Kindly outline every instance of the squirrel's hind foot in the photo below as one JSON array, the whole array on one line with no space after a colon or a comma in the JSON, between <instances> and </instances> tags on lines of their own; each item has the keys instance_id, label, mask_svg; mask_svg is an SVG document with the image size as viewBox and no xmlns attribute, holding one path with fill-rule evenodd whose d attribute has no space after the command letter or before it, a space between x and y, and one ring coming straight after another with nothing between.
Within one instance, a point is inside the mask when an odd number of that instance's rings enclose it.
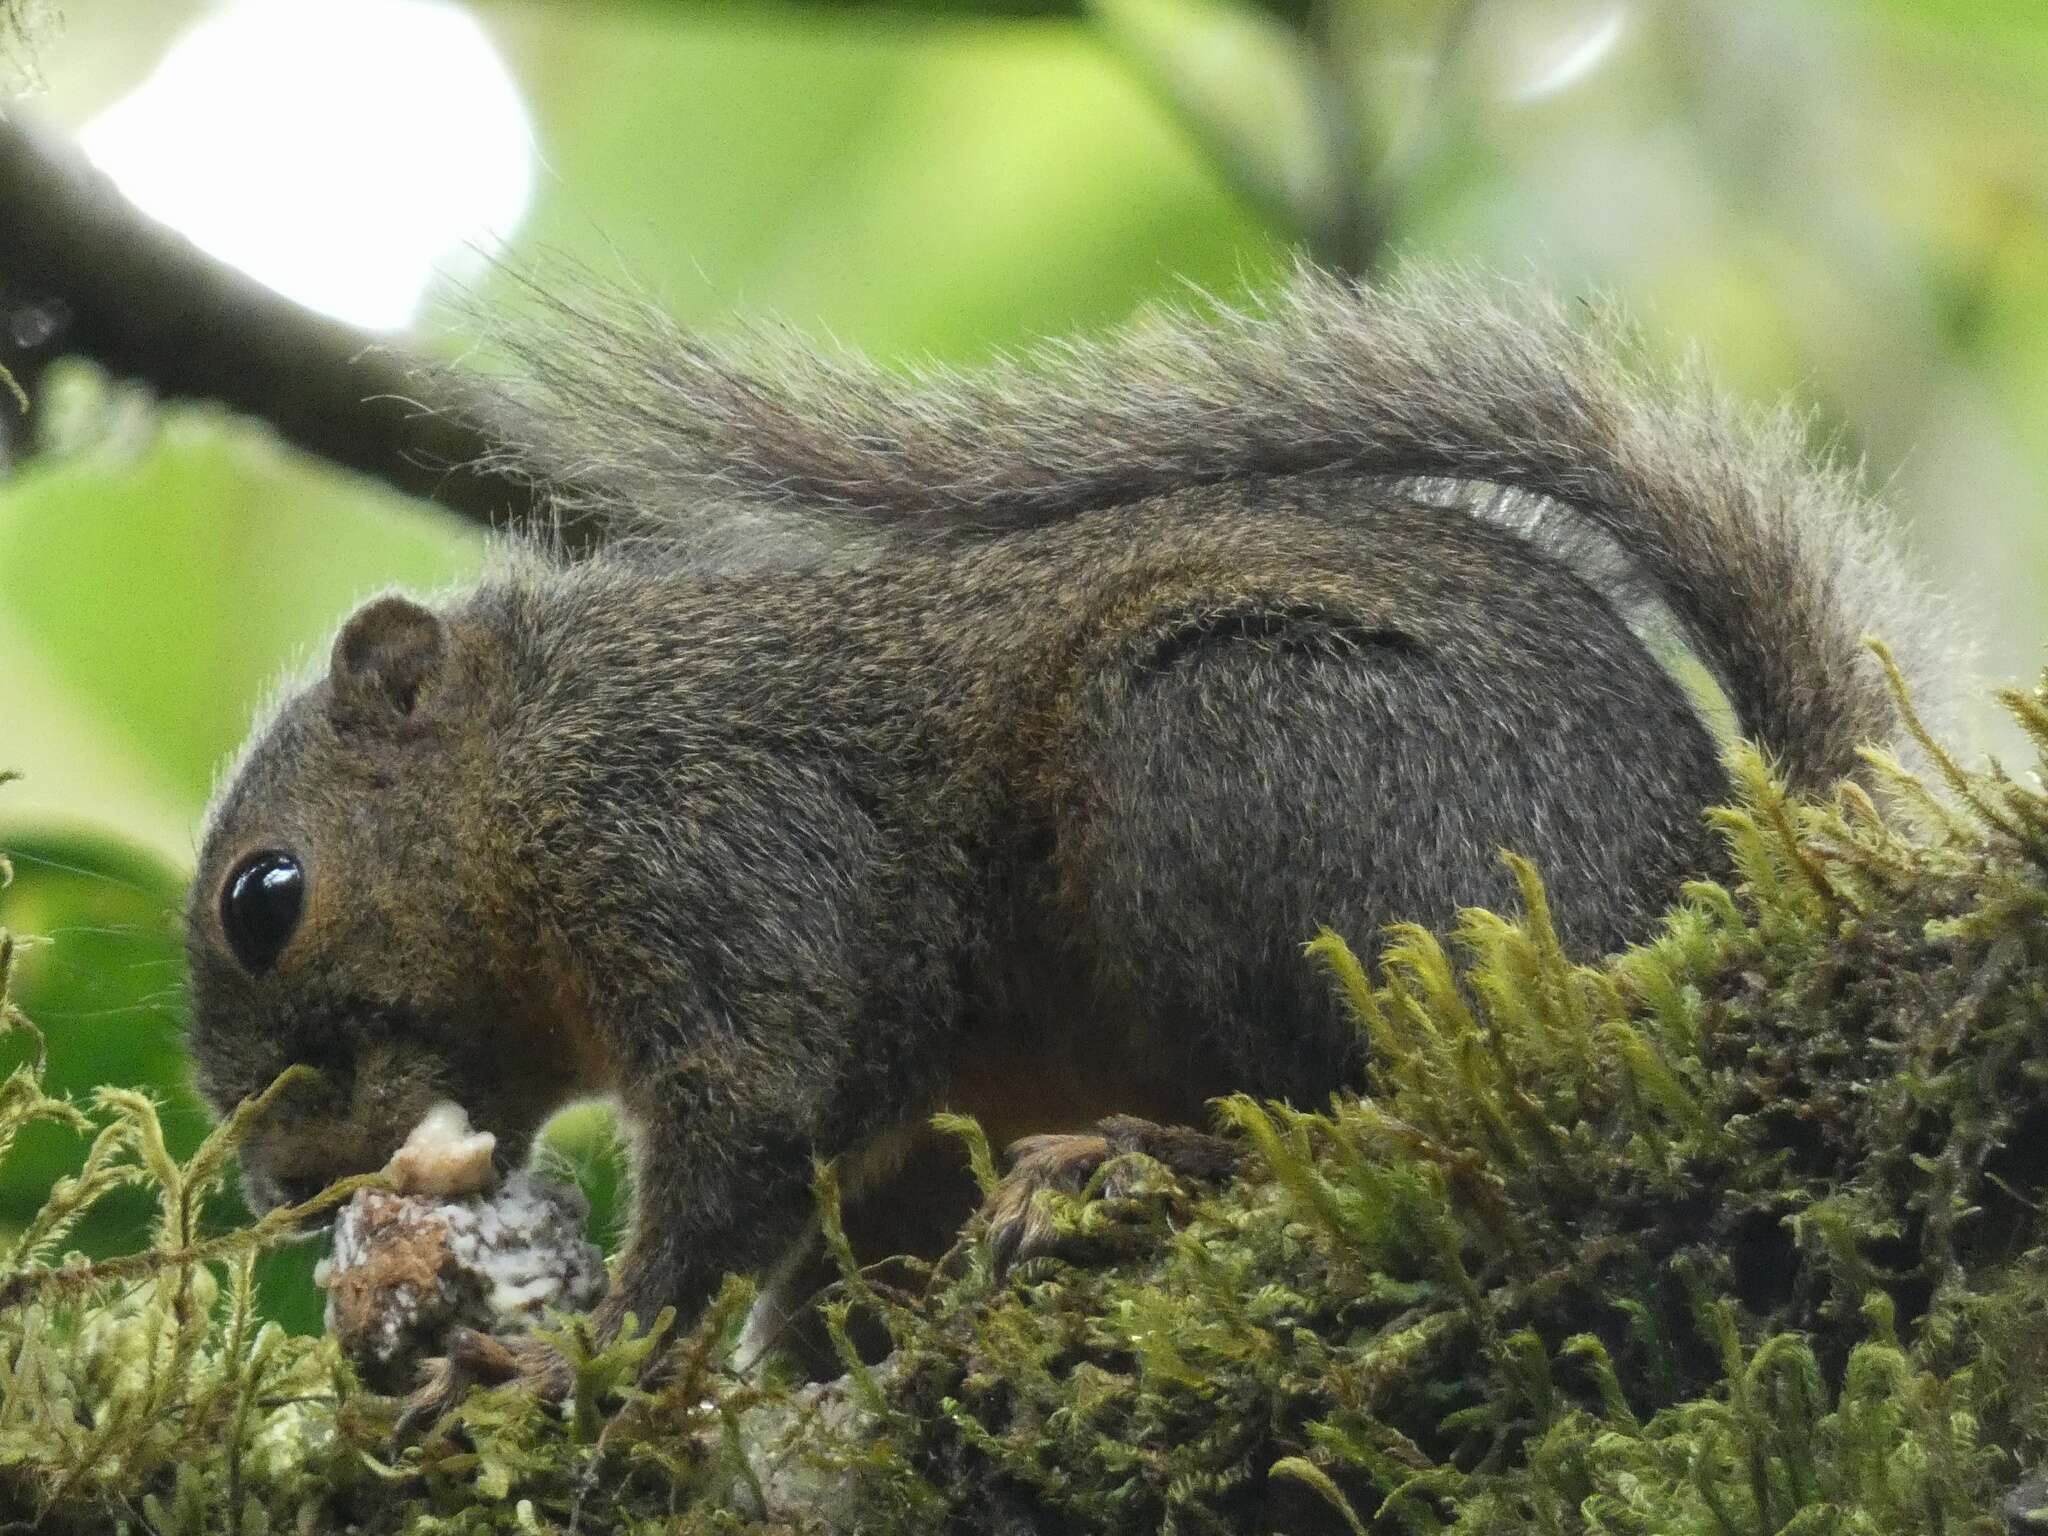
<instances>
[{"instance_id":1,"label":"squirrel's hind foot","mask_svg":"<svg viewBox=\"0 0 2048 1536\"><path fill-rule=\"evenodd\" d=\"M1060 1251L1061 1232L1044 1193L1081 1194L1100 1176L1097 1198L1127 1200L1145 1192L1144 1163L1160 1166L1182 1181L1215 1185L1231 1176L1240 1165L1240 1148L1232 1141L1184 1126L1162 1125L1132 1116L1114 1116L1098 1122L1092 1132L1036 1135L1015 1141L1007 1150L1012 1165L984 1205L998 1275L1029 1259Z\"/></svg>"},{"instance_id":2,"label":"squirrel's hind foot","mask_svg":"<svg viewBox=\"0 0 2048 1536\"><path fill-rule=\"evenodd\" d=\"M529 1336L500 1336L460 1327L449 1338L447 1355L426 1362L422 1383L406 1398L392 1434L400 1445L420 1437L458 1406L471 1389L515 1384L546 1403L566 1399L573 1385L570 1367L558 1350L542 1339Z\"/></svg>"}]
</instances>

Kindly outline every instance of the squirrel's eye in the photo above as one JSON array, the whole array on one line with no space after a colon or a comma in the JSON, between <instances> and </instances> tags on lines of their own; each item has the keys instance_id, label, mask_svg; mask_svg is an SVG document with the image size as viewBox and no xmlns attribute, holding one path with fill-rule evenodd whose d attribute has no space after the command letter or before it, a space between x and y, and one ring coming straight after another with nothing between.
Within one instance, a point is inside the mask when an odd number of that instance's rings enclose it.
<instances>
[{"instance_id":1,"label":"squirrel's eye","mask_svg":"<svg viewBox=\"0 0 2048 1536\"><path fill-rule=\"evenodd\" d=\"M230 874L221 895L221 922L228 944L241 964L251 972L261 972L273 964L293 933L303 905L305 875L293 855L272 849L247 856Z\"/></svg>"}]
</instances>

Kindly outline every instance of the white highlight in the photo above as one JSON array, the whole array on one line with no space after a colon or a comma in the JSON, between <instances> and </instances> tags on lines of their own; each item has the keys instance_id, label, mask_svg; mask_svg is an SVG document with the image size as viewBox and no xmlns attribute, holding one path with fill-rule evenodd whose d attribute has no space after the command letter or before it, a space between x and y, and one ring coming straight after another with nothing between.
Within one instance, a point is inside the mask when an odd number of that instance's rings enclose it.
<instances>
[{"instance_id":1,"label":"white highlight","mask_svg":"<svg viewBox=\"0 0 2048 1536\"><path fill-rule=\"evenodd\" d=\"M465 10L444 0L232 0L181 35L145 82L88 124L79 136L86 154L147 214L179 230L203 249L306 306L372 330L400 330L414 318L436 276L469 274L518 227L532 197L533 153L530 121L515 83L484 28Z\"/></svg>"},{"instance_id":2,"label":"white highlight","mask_svg":"<svg viewBox=\"0 0 2048 1536\"><path fill-rule=\"evenodd\" d=\"M1518 76L1506 92L1510 100L1530 102L1563 91L1593 71L1615 49L1625 30L1628 15L1625 5L1610 5L1583 26L1533 46L1516 72Z\"/></svg>"}]
</instances>

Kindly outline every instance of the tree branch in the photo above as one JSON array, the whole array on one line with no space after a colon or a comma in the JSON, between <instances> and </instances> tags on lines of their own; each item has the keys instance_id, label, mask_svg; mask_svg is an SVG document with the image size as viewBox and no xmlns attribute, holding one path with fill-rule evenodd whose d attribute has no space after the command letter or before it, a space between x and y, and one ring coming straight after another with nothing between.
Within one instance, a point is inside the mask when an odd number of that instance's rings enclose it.
<instances>
[{"instance_id":1,"label":"tree branch","mask_svg":"<svg viewBox=\"0 0 2048 1536\"><path fill-rule=\"evenodd\" d=\"M437 504L478 525L552 528L555 514L542 488L488 460L498 443L428 363L290 301L205 253L137 209L69 143L16 118L0 119L0 365L27 383L57 354L82 354L116 375L142 381L166 397L211 400L262 418L293 446ZM578 552L597 541L594 526L571 524L559 530L565 548Z\"/></svg>"}]
</instances>

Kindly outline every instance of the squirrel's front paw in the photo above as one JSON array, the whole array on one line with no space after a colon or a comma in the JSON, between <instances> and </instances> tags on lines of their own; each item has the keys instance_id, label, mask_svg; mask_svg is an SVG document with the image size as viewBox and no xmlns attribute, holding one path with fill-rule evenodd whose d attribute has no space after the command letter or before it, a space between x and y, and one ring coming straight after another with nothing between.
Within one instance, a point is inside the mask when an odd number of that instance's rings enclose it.
<instances>
[{"instance_id":1,"label":"squirrel's front paw","mask_svg":"<svg viewBox=\"0 0 2048 1536\"><path fill-rule=\"evenodd\" d=\"M544 1340L529 1336L497 1336L461 1327L450 1336L447 1355L427 1362L422 1383L407 1399L396 1423L395 1438L402 1443L419 1436L456 1407L472 1388L515 1384L546 1402L560 1401L569 1394L572 1384L571 1368L557 1349Z\"/></svg>"},{"instance_id":2,"label":"squirrel's front paw","mask_svg":"<svg viewBox=\"0 0 2048 1536\"><path fill-rule=\"evenodd\" d=\"M1042 1192L1079 1193L1106 1163L1123 1159L1106 1174L1100 1194L1107 1199L1123 1199L1138 1193L1142 1180L1136 1155L1164 1167L1180 1179L1204 1183L1218 1183L1238 1168L1239 1148L1230 1141L1183 1126L1164 1126L1135 1117L1119 1116L1099 1121L1092 1133L1040 1135L1021 1139L1007 1149L1012 1165L985 1205L997 1273L1003 1273L1016 1264L1054 1250L1059 1232L1041 1196Z\"/></svg>"}]
</instances>

